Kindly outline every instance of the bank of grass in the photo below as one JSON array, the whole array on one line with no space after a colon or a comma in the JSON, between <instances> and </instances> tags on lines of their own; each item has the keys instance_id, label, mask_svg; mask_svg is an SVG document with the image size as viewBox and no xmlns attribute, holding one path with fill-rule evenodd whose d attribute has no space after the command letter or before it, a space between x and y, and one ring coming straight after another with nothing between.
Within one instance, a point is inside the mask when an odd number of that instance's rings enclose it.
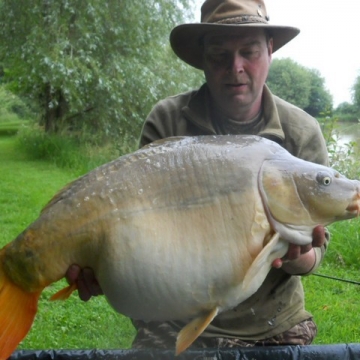
<instances>
[{"instance_id":1,"label":"bank of grass","mask_svg":"<svg viewBox=\"0 0 360 360\"><path fill-rule=\"evenodd\" d=\"M87 303L81 302L75 294L65 302L47 302L49 296L65 285L63 281L52 286L43 293L35 323L28 336L20 345L19 349L84 349L99 348L103 349L120 348L128 348L134 335L134 331L128 319L115 313L108 305L103 297L92 299ZM19 146L19 140L25 137L0 137L0 246L10 241L31 222L37 217L40 210L58 189L95 164L89 162L85 168L75 170L77 162L62 163L41 159L41 156L25 155L28 148ZM360 331L358 327L360 316L360 286L314 276L303 277L306 299L306 308L313 314L320 330L314 344L352 343L360 341ZM360 251L357 245L359 241L359 220L352 220L331 225L332 241L324 262L318 272L329 276L360 281L359 269ZM35 144L34 149L41 148ZM68 149L74 149L71 144Z\"/></svg>"}]
</instances>

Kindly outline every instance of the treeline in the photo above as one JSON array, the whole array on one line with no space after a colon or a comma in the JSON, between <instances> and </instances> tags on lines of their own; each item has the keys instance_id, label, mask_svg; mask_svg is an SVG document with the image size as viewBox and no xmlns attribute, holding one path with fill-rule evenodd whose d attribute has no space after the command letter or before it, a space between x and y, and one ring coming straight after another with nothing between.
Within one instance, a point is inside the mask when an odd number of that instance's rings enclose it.
<instances>
[{"instance_id":1,"label":"treeline","mask_svg":"<svg viewBox=\"0 0 360 360\"><path fill-rule=\"evenodd\" d=\"M360 118L360 75L355 79L352 88L352 103L345 102L340 104L334 109L332 96L325 86L325 80L317 69L309 69L297 63L289 58L283 59L274 59L272 63L268 78L267 83L273 93L301 108L316 118L332 116L336 117L341 121L358 121Z\"/></svg>"},{"instance_id":2,"label":"treeline","mask_svg":"<svg viewBox=\"0 0 360 360\"><path fill-rule=\"evenodd\" d=\"M139 0L123 1L113 0L102 2L95 0L82 1L78 0L30 0L23 2L12 0L0 0L0 76L2 84L7 90L20 97L29 107L41 126L48 133L67 132L71 134L90 134L92 140L102 143L106 140L117 141L128 141L131 146L136 143L144 120L154 104L161 98L197 87L204 81L202 72L191 68L176 58L169 46L169 35L172 28L177 24L194 20L192 12L195 0ZM308 69L289 59L274 59L268 79L268 85L274 93L300 107L314 116L334 111L331 95L325 88L323 79L317 70ZM341 104L341 111L358 113L360 102L360 81L358 77L354 92L354 104Z\"/></svg>"}]
</instances>

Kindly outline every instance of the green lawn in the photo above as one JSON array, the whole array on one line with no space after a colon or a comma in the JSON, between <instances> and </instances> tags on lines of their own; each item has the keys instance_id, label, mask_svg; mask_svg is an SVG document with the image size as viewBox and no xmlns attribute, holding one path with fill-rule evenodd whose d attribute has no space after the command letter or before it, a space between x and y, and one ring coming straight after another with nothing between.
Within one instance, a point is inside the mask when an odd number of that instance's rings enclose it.
<instances>
[{"instance_id":1,"label":"green lawn","mask_svg":"<svg viewBox=\"0 0 360 360\"><path fill-rule=\"evenodd\" d=\"M134 335L134 331L128 319L115 313L101 296L84 303L75 295L65 302L48 302L48 298L66 283L62 281L43 292L39 307L39 311L32 329L26 338L20 345L19 349L85 349L98 348L103 349L128 348ZM0 137L0 245L4 245L11 240L38 216L39 211L58 190L75 177L72 173L43 161L31 161L23 154L17 152L14 143L14 137ZM303 281L306 294L306 308L313 314L320 330L314 344L355 343L360 341L360 332L358 324L360 323L360 286L314 276L308 276ZM330 229L333 236L330 247L319 273L352 280L360 281L360 255L358 233L359 219L332 225Z\"/></svg>"}]
</instances>

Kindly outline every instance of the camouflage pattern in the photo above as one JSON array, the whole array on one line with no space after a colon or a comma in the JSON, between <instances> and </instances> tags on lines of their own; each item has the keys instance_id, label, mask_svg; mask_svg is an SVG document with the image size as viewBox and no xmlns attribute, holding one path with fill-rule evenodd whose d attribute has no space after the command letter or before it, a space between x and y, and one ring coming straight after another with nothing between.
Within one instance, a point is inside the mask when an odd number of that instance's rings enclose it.
<instances>
[{"instance_id":1,"label":"camouflage pattern","mask_svg":"<svg viewBox=\"0 0 360 360\"><path fill-rule=\"evenodd\" d=\"M317 327L312 318L309 318L296 325L292 328L280 334L270 338L262 340L242 340L238 338L230 338L200 337L192 344L191 348L225 348L242 347L265 346L288 345L310 345L317 334ZM157 323L157 322L146 323L142 321L133 321L134 326L137 328L137 334L132 344L132 348L139 349L153 348L160 349L168 349L174 348L179 329L174 327L168 322Z\"/></svg>"}]
</instances>

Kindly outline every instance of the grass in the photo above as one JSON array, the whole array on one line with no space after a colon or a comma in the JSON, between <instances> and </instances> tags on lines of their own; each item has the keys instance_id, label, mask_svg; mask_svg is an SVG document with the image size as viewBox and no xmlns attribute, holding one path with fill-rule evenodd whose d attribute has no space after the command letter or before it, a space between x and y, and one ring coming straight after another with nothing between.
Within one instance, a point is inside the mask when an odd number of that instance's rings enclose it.
<instances>
[{"instance_id":1,"label":"grass","mask_svg":"<svg viewBox=\"0 0 360 360\"><path fill-rule=\"evenodd\" d=\"M64 302L50 302L46 300L58 290L66 285L65 281L61 281L44 291L40 300L39 311L32 329L26 338L17 349L87 349L100 348L104 349L121 348L129 348L134 334L133 327L128 319L114 312L103 297L93 298L87 303L80 301L78 297L73 295L70 299ZM12 240L30 223L38 216L40 210L55 193L68 182L74 179L72 172L61 169L45 161L34 161L16 150L14 137L0 137L0 230L0 245L4 245Z\"/></svg>"},{"instance_id":2,"label":"grass","mask_svg":"<svg viewBox=\"0 0 360 360\"><path fill-rule=\"evenodd\" d=\"M45 290L40 301L39 311L32 329L24 341L20 344L19 349L90 349L97 348L104 349L129 348L135 332L129 320L113 311L103 297L94 298L85 304L75 295L65 302L47 302L48 298L66 284L64 280ZM30 158L16 147L15 137L0 136L0 246L10 241L38 216L39 211L56 192L60 188L77 176L71 169L60 168L48 161ZM314 276L303 277L306 299L306 308L314 315L319 331L314 344L355 343L360 341L360 314L358 310L360 305L360 286ZM335 277L360 281L359 269L360 265L359 234L359 219L334 224L329 227L332 234L332 240L324 262L318 272Z\"/></svg>"},{"instance_id":3,"label":"grass","mask_svg":"<svg viewBox=\"0 0 360 360\"><path fill-rule=\"evenodd\" d=\"M303 277L303 283L306 296L306 308L313 314L318 326L318 335L315 340L315 344L348 343L355 343L360 342L360 330L358 326L360 319L360 286L336 280L313 276ZM333 277L355 281L360 283L360 249L358 248L360 219L354 219L332 224L329 228L331 235L331 240L330 245L324 260L317 273Z\"/></svg>"}]
</instances>

